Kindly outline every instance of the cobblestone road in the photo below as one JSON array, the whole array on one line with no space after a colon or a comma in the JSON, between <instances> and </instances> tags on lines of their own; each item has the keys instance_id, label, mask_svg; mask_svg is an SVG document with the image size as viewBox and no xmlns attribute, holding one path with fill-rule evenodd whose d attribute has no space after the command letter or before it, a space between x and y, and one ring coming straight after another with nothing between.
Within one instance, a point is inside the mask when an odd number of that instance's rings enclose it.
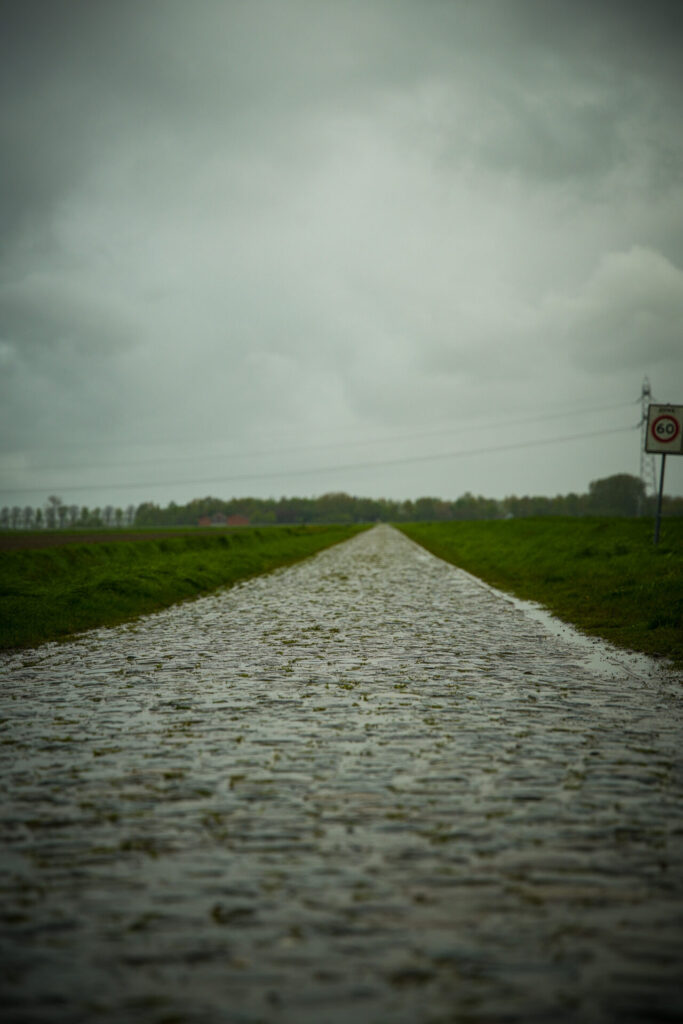
<instances>
[{"instance_id":1,"label":"cobblestone road","mask_svg":"<svg viewBox=\"0 0 683 1024\"><path fill-rule=\"evenodd\" d=\"M2 801L2 984L5 1021L169 1024L424 1024L453 1022L680 1021L683 900L681 678L644 670L624 657L596 658L597 648L551 632L517 606L383 525L298 565L124 627L0 658Z\"/></svg>"}]
</instances>

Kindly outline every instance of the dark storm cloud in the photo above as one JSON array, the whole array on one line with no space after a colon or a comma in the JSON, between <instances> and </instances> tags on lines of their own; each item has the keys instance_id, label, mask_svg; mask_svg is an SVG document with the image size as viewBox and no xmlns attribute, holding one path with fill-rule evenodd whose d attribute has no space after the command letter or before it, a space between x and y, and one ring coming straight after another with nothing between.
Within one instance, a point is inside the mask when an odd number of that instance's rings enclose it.
<instances>
[{"instance_id":1,"label":"dark storm cloud","mask_svg":"<svg viewBox=\"0 0 683 1024\"><path fill-rule=\"evenodd\" d=\"M555 54L566 54L579 72L609 76L615 67L634 75L645 75L649 78L668 79L671 86L683 77L680 59L680 49L683 38L683 12L676 0L659 0L646 4L633 0L602 0L597 4L587 0L568 2L564 0L526 0L522 3L500 4L500 13L508 25L516 23L531 43Z\"/></svg>"},{"instance_id":2,"label":"dark storm cloud","mask_svg":"<svg viewBox=\"0 0 683 1024\"><path fill-rule=\"evenodd\" d=\"M134 150L178 135L201 154L222 142L248 144L260 137L297 132L297 123L306 113L364 106L395 90L409 89L421 82L448 81L456 96L464 89L468 103L464 114L467 149L498 166L549 178L605 172L625 152L618 121L634 102L632 84L645 75L654 103L679 105L681 9L672 4L528 2L522 3L263 3L199 3L191 14L183 3L28 0L12 6L3 35L0 72L3 95L2 235L6 242L23 226L38 231L55 203L78 187L91 166L122 146ZM676 135L669 137L672 154L680 144ZM451 129L457 136L464 126L457 122Z\"/></svg>"},{"instance_id":3,"label":"dark storm cloud","mask_svg":"<svg viewBox=\"0 0 683 1024\"><path fill-rule=\"evenodd\" d=\"M109 116L99 99L109 91L103 83L110 75L112 49L116 50L116 36L111 34L111 17L106 14L118 5L85 2L63 4L29 0L6 7L0 43L0 86L4 100L0 112L4 156L1 169L2 237L6 246L22 229L39 232L56 202L77 185L86 166L96 153L98 137L106 138Z\"/></svg>"}]
</instances>

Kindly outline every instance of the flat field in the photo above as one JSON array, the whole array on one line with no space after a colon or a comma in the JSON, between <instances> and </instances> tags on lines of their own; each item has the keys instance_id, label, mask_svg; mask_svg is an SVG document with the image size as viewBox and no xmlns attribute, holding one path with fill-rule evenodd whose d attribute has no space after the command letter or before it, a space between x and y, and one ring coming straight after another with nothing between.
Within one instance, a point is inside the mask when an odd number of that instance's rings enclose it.
<instances>
[{"instance_id":1,"label":"flat field","mask_svg":"<svg viewBox=\"0 0 683 1024\"><path fill-rule=\"evenodd\" d=\"M542 604L561 619L617 645L654 656L666 656L679 666L683 666L683 519L663 520L659 546L653 545L653 520L647 519L549 517L512 520L401 524L404 533L439 557L462 568L502 590Z\"/></svg>"},{"instance_id":2,"label":"flat field","mask_svg":"<svg viewBox=\"0 0 683 1024\"><path fill-rule=\"evenodd\" d=\"M347 539L364 527L328 525L249 528L203 532L195 530L140 533L140 531L82 534L63 531L26 533L16 531L0 534L0 649L28 647L103 625L113 625L307 557L320 550Z\"/></svg>"}]
</instances>

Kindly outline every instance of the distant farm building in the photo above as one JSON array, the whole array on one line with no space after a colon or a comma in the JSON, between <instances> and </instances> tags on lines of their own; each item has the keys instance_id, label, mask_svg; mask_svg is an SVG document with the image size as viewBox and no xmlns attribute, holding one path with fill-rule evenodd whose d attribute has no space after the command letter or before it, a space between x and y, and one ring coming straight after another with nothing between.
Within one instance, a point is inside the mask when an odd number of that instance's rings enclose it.
<instances>
[{"instance_id":1,"label":"distant farm building","mask_svg":"<svg viewBox=\"0 0 683 1024\"><path fill-rule=\"evenodd\" d=\"M233 514L235 515L228 516L226 520L226 525L230 527L247 526L250 524L249 518L241 514Z\"/></svg>"},{"instance_id":2,"label":"distant farm building","mask_svg":"<svg viewBox=\"0 0 683 1024\"><path fill-rule=\"evenodd\" d=\"M222 513L216 513L211 516L203 516L198 519L198 526L203 527L235 527L248 526L250 522L248 518L240 514L235 514L228 516Z\"/></svg>"}]
</instances>

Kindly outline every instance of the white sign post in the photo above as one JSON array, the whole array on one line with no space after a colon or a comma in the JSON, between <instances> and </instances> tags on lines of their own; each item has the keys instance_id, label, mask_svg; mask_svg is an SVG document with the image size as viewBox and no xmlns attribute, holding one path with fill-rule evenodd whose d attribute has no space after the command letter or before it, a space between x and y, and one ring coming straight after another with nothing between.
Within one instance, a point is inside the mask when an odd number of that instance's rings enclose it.
<instances>
[{"instance_id":1,"label":"white sign post","mask_svg":"<svg viewBox=\"0 0 683 1024\"><path fill-rule=\"evenodd\" d=\"M648 422L645 449L647 453L658 453L662 455L659 490L656 515L654 543L658 545L661 519L661 511L666 455L683 455L683 405L650 405L648 411Z\"/></svg>"}]
</instances>

